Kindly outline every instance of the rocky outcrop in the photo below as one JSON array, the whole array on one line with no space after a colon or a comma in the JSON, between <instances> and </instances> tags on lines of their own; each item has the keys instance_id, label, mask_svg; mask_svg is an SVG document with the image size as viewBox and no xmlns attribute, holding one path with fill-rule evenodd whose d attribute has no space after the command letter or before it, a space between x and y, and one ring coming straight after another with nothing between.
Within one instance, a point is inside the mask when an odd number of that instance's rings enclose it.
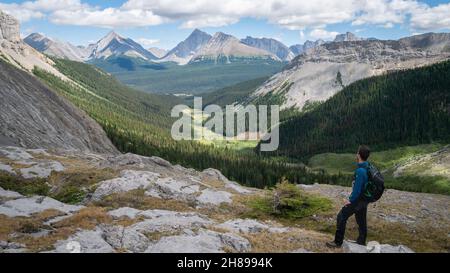
<instances>
[{"instance_id":1,"label":"rocky outcrop","mask_svg":"<svg viewBox=\"0 0 450 273\"><path fill-rule=\"evenodd\" d=\"M101 153L116 153L116 150L101 127L92 119L65 99L61 97L26 72L20 70L5 62L0 60L0 95L2 99L0 103L0 144L36 148L89 150Z\"/></svg>"},{"instance_id":2,"label":"rocky outcrop","mask_svg":"<svg viewBox=\"0 0 450 273\"><path fill-rule=\"evenodd\" d=\"M345 34L341 34L337 35L334 41L335 42L348 42L357 41L364 40L358 37L354 34L350 32L346 32Z\"/></svg>"},{"instance_id":3,"label":"rocky outcrop","mask_svg":"<svg viewBox=\"0 0 450 273\"><path fill-rule=\"evenodd\" d=\"M11 16L5 13L0 10L0 40L4 39L13 42L18 42L21 40L20 35L20 28L19 21Z\"/></svg>"},{"instance_id":4,"label":"rocky outcrop","mask_svg":"<svg viewBox=\"0 0 450 273\"><path fill-rule=\"evenodd\" d=\"M29 71L30 72L36 67L47 71L61 78L66 79L66 77L52 66L54 65L53 61L48 58L25 43L21 40L20 35L19 23L16 19L0 10L0 62L5 61L10 63L20 69Z\"/></svg>"}]
</instances>

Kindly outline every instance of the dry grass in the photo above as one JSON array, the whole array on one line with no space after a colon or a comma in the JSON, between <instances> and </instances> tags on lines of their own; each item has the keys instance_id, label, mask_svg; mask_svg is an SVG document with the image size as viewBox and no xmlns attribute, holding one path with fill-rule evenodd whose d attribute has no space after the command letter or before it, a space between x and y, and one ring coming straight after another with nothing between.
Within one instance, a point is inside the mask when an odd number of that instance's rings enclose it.
<instances>
[{"instance_id":1,"label":"dry grass","mask_svg":"<svg viewBox=\"0 0 450 273\"><path fill-rule=\"evenodd\" d=\"M97 206L106 207L112 209L117 209L123 207L129 207L141 210L159 209L176 211L183 212L193 211L194 209L186 203L179 201L171 199L167 200L148 196L146 196L144 190L135 190L130 192L120 193L115 194L105 197L103 200L93 203Z\"/></svg>"},{"instance_id":2,"label":"dry grass","mask_svg":"<svg viewBox=\"0 0 450 273\"><path fill-rule=\"evenodd\" d=\"M35 237L27 234L23 234L13 240L16 242L24 244L30 252L39 252L52 250L55 243L60 240L64 240L74 234L79 230L90 230L95 229L98 224L107 224L112 222L112 218L109 216L104 208L90 207L78 211L79 212L70 217L53 224L54 229L47 236ZM54 212L48 211L36 217L29 219L33 224L42 226L43 221L48 220L48 217L53 218L53 216L60 216Z\"/></svg>"},{"instance_id":3,"label":"dry grass","mask_svg":"<svg viewBox=\"0 0 450 273\"><path fill-rule=\"evenodd\" d=\"M52 225L56 228L61 228L68 227L77 229L90 230L94 229L100 224L108 224L112 222L112 218L107 212L106 208L92 207L89 207L82 209L77 213L68 218L66 218Z\"/></svg>"},{"instance_id":4,"label":"dry grass","mask_svg":"<svg viewBox=\"0 0 450 273\"><path fill-rule=\"evenodd\" d=\"M251 252L256 253L288 253L298 249L306 249L315 252L336 252L335 250L331 250L326 247L325 243L332 240L332 236L312 231L297 229L294 230L289 232L276 234L265 231L263 232L252 234L240 234L244 237L249 240L252 245L252 249Z\"/></svg>"}]
</instances>

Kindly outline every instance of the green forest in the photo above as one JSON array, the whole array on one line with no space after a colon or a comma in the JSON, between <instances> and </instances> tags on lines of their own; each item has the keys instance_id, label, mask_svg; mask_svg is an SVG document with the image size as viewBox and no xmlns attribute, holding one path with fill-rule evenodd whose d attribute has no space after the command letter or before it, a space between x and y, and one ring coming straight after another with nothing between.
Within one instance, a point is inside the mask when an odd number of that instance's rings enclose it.
<instances>
[{"instance_id":1,"label":"green forest","mask_svg":"<svg viewBox=\"0 0 450 273\"><path fill-rule=\"evenodd\" d=\"M317 154L332 152L355 152L359 144L366 144L377 150L384 150L404 146L436 142L450 143L450 61L437 64L422 68L395 72L358 81L350 85L333 97L313 110L290 119L280 126L280 148L276 154L299 159L306 159Z\"/></svg>"}]
</instances>

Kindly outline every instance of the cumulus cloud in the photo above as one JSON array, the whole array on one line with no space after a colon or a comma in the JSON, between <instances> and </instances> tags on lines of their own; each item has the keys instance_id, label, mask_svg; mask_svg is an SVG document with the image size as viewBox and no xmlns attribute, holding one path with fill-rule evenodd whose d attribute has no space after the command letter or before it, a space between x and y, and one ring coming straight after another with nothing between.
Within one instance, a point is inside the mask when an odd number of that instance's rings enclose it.
<instances>
[{"instance_id":1,"label":"cumulus cloud","mask_svg":"<svg viewBox=\"0 0 450 273\"><path fill-rule=\"evenodd\" d=\"M24 2L20 4L0 3L0 8L17 17L22 21L46 17L52 22L58 24L101 26L106 28L147 26L162 24L169 22L178 22L182 28L210 27L219 27L237 23L243 18L253 18L266 20L270 23L292 30L324 30L327 26L339 23L350 23L356 26L369 25L375 25L388 28L401 24L417 30L450 29L450 4L441 4L433 7L418 0L317 0L313 1L291 0L229 0L225 1L207 0L127 0L122 6L105 8L89 5L88 1L76 0L35 0Z\"/></svg>"},{"instance_id":2,"label":"cumulus cloud","mask_svg":"<svg viewBox=\"0 0 450 273\"><path fill-rule=\"evenodd\" d=\"M319 39L326 40L334 39L339 33L340 32L330 32L323 29L315 29L310 32L309 36L317 40Z\"/></svg>"},{"instance_id":3,"label":"cumulus cloud","mask_svg":"<svg viewBox=\"0 0 450 273\"><path fill-rule=\"evenodd\" d=\"M159 16L150 11L134 9L136 10L122 10L114 8L109 8L101 10L84 9L78 10L60 10L53 12L50 18L50 21L56 24L88 26L95 26L107 28L128 27L135 27L157 25L167 22L165 18Z\"/></svg>"},{"instance_id":4,"label":"cumulus cloud","mask_svg":"<svg viewBox=\"0 0 450 273\"><path fill-rule=\"evenodd\" d=\"M450 3L448 4L442 4L432 8L428 7L421 11L417 11L412 13L410 21L411 21L411 25L414 29L426 31L430 30L443 29L450 29Z\"/></svg>"}]
</instances>

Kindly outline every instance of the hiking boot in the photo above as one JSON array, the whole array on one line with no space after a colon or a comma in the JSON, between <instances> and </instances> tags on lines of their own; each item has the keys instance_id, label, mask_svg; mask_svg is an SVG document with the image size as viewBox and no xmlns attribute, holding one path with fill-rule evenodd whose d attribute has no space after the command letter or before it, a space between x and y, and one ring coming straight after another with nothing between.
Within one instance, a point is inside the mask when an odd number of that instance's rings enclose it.
<instances>
[{"instance_id":1,"label":"hiking boot","mask_svg":"<svg viewBox=\"0 0 450 273\"><path fill-rule=\"evenodd\" d=\"M327 242L326 245L328 248L341 248L342 246L342 244L338 245L340 244L338 244L334 241L330 242Z\"/></svg>"}]
</instances>

